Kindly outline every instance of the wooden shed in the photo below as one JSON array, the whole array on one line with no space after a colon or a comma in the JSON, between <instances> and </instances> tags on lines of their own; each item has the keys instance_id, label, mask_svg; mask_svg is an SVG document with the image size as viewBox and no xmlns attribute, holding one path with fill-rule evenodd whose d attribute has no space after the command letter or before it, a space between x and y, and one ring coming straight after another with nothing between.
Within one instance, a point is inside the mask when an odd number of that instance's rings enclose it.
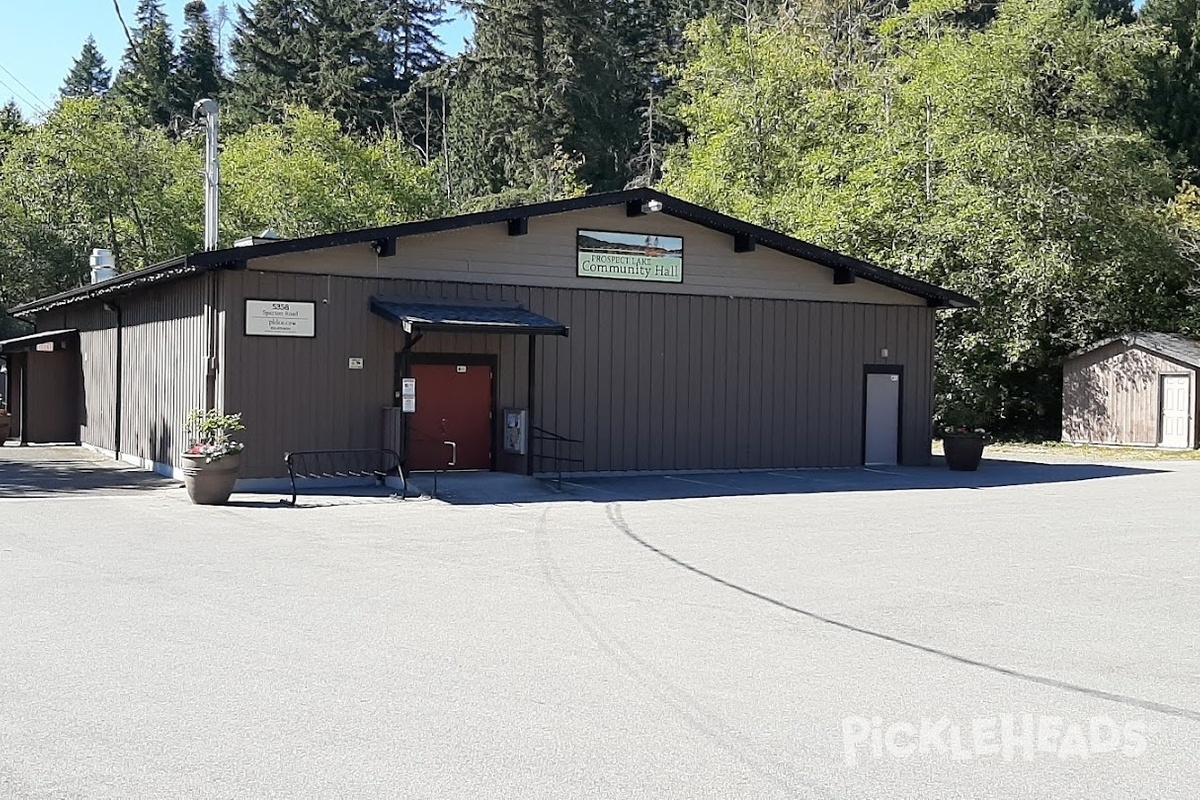
<instances>
[{"instance_id":1,"label":"wooden shed","mask_svg":"<svg viewBox=\"0 0 1200 800\"><path fill-rule=\"evenodd\" d=\"M1196 448L1200 443L1197 434L1197 397L1196 376L1200 366L1200 342L1178 334L1158 333L1135 333L1103 340L1072 354L1064 364L1062 438L1063 442L1172 448Z\"/></svg>"}]
</instances>

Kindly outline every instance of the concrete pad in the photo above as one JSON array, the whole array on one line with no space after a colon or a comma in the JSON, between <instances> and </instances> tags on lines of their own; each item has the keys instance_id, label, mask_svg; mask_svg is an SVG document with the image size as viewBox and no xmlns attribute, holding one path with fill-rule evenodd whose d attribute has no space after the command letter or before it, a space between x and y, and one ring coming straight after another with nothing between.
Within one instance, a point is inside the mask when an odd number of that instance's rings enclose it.
<instances>
[{"instance_id":1,"label":"concrete pad","mask_svg":"<svg viewBox=\"0 0 1200 800\"><path fill-rule=\"evenodd\" d=\"M182 487L181 482L141 470L80 447L66 445L52 446L5 447L0 450L0 500L9 500L73 494L171 488Z\"/></svg>"}]
</instances>

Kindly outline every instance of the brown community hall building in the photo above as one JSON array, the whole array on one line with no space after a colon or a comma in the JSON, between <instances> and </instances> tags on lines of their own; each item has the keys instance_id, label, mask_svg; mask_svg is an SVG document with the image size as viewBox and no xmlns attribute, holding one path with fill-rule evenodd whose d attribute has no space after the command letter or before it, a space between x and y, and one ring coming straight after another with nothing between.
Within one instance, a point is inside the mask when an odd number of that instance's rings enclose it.
<instances>
[{"instance_id":1,"label":"brown community hall building","mask_svg":"<svg viewBox=\"0 0 1200 800\"><path fill-rule=\"evenodd\" d=\"M202 406L244 415L242 480L280 479L288 451L390 448L402 454L409 470L449 468L539 473L562 467L551 455L569 458L567 472L717 470L929 463L936 309L973 307L970 298L647 189L635 190L299 239L252 240L241 247L190 254L11 309L35 324L37 333L0 344L9 360L9 404L22 442L46 437L74 441L165 474L179 476L188 410Z\"/></svg>"}]
</instances>

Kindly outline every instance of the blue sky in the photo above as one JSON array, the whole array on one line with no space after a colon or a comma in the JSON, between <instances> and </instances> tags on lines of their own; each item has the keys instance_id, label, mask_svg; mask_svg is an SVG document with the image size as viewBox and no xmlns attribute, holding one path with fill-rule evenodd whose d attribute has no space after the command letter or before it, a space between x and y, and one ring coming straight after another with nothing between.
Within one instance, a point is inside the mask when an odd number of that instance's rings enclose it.
<instances>
[{"instance_id":1,"label":"blue sky","mask_svg":"<svg viewBox=\"0 0 1200 800\"><path fill-rule=\"evenodd\" d=\"M15 99L28 116L34 116L55 101L58 88L88 35L93 35L110 66L115 71L125 47L124 36L110 0L0 0L0 106L10 99ZM447 52L458 53L470 31L470 20L458 19L446 25L441 34ZM182 9L187 0L165 0L164 5L172 17L173 28L177 36L182 23ZM137 0L119 0L127 22L131 23ZM214 11L223 0L208 0L210 11ZM234 17L234 0L224 0L230 8L230 18ZM231 27L226 25L225 36L230 36Z\"/></svg>"}]
</instances>

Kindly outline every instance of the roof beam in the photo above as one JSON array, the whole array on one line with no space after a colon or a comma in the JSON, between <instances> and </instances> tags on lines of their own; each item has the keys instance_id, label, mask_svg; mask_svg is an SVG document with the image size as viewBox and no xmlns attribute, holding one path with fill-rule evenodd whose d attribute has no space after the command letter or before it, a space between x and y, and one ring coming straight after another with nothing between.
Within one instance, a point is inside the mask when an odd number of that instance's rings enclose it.
<instances>
[{"instance_id":1,"label":"roof beam","mask_svg":"<svg viewBox=\"0 0 1200 800\"><path fill-rule=\"evenodd\" d=\"M529 217L518 217L507 220L508 236L523 236L528 234L529 226Z\"/></svg>"},{"instance_id":2,"label":"roof beam","mask_svg":"<svg viewBox=\"0 0 1200 800\"><path fill-rule=\"evenodd\" d=\"M753 252L756 247L756 240L748 233L740 232L734 234L734 251L737 253L744 253Z\"/></svg>"},{"instance_id":3,"label":"roof beam","mask_svg":"<svg viewBox=\"0 0 1200 800\"><path fill-rule=\"evenodd\" d=\"M946 300L942 298L927 298L927 306L931 308L942 308L949 307L950 303Z\"/></svg>"},{"instance_id":4,"label":"roof beam","mask_svg":"<svg viewBox=\"0 0 1200 800\"><path fill-rule=\"evenodd\" d=\"M626 202L626 213L627 217L637 217L646 215L646 210L643 201L639 199L640 200L631 200Z\"/></svg>"},{"instance_id":5,"label":"roof beam","mask_svg":"<svg viewBox=\"0 0 1200 800\"><path fill-rule=\"evenodd\" d=\"M397 250L397 239L394 237L387 237L373 240L372 247L380 258L386 258L395 257Z\"/></svg>"},{"instance_id":6,"label":"roof beam","mask_svg":"<svg viewBox=\"0 0 1200 800\"><path fill-rule=\"evenodd\" d=\"M847 267L834 267L834 284L841 285L851 284L855 283L856 277L852 271Z\"/></svg>"}]
</instances>

